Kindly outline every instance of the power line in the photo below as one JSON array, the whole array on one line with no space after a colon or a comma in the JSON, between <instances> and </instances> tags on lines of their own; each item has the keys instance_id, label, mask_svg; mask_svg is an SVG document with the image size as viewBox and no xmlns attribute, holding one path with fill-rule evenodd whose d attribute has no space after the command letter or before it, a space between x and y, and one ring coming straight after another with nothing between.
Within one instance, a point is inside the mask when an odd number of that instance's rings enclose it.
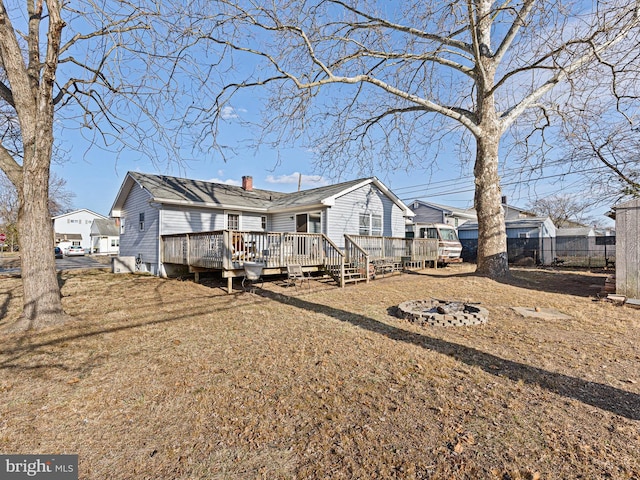
<instances>
[{"instance_id":1,"label":"power line","mask_svg":"<svg viewBox=\"0 0 640 480\"><path fill-rule=\"evenodd\" d=\"M449 179L439 180L434 182L394 188L394 192L400 192L404 190L418 190L424 187L431 187L435 185L450 183L453 184L466 180L474 180L474 175L467 175ZM518 174L526 172L530 173L547 168L559 165L565 163L565 160L556 160L542 165L528 168L520 166L521 167L513 167L509 169L503 169L501 174L502 178L508 177L514 174Z\"/></svg>"},{"instance_id":2,"label":"power line","mask_svg":"<svg viewBox=\"0 0 640 480\"><path fill-rule=\"evenodd\" d=\"M575 174L586 173L595 173L599 171L606 171L608 168L604 166L581 170L537 177L535 181L561 177ZM443 196L474 192L476 188L472 187L459 190L453 190L441 192L429 192L427 196L434 197ZM501 183L501 186L507 186L520 184L521 180ZM413 200L415 198L407 198L402 199L404 202Z\"/></svg>"}]
</instances>

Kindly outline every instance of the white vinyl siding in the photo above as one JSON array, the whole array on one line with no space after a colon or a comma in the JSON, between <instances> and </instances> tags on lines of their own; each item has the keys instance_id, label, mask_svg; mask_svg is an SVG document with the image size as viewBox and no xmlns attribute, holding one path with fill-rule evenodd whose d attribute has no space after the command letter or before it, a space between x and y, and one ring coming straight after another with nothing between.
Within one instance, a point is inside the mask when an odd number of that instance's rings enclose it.
<instances>
[{"instance_id":1,"label":"white vinyl siding","mask_svg":"<svg viewBox=\"0 0 640 480\"><path fill-rule=\"evenodd\" d=\"M163 210L161 235L184 233L203 232L219 231L226 229L226 214L224 210L212 210L193 208L165 207ZM241 230L250 231L262 231L262 222L261 218L265 214L255 213L240 213L240 224Z\"/></svg>"},{"instance_id":2,"label":"white vinyl siding","mask_svg":"<svg viewBox=\"0 0 640 480\"><path fill-rule=\"evenodd\" d=\"M278 213L272 215L271 220L271 231L280 232L295 232L295 213Z\"/></svg>"},{"instance_id":3,"label":"white vinyl siding","mask_svg":"<svg viewBox=\"0 0 640 480\"><path fill-rule=\"evenodd\" d=\"M405 237L405 225L404 212L388 197L375 186L370 184L362 187L338 198L328 213L329 220L326 235L340 247L344 247L344 234L360 235L360 214L366 214L380 216L382 221L382 231L374 234L397 237Z\"/></svg>"},{"instance_id":4,"label":"white vinyl siding","mask_svg":"<svg viewBox=\"0 0 640 480\"><path fill-rule=\"evenodd\" d=\"M157 265L158 260L159 213L157 208L153 207L149 204L150 196L145 190L138 188L133 188L127 198L121 213L121 218L125 218L126 228L120 239L120 250L119 252L121 256L132 256L136 257L141 256L143 264ZM144 230L142 231L137 228L141 213L144 213Z\"/></svg>"},{"instance_id":5,"label":"white vinyl siding","mask_svg":"<svg viewBox=\"0 0 640 480\"><path fill-rule=\"evenodd\" d=\"M241 230L246 231L263 231L262 224L262 218L265 214L247 213L246 212L241 214Z\"/></svg>"},{"instance_id":6,"label":"white vinyl siding","mask_svg":"<svg viewBox=\"0 0 640 480\"><path fill-rule=\"evenodd\" d=\"M320 211L316 209L310 212L304 211L281 213L272 214L268 223L269 225L269 231L280 232L296 232L296 219L297 215L306 214L311 215L312 225L308 226L311 230L318 228L318 215L320 216L319 220L320 222L319 227L320 231L311 233L326 233L327 215L326 210Z\"/></svg>"},{"instance_id":7,"label":"white vinyl siding","mask_svg":"<svg viewBox=\"0 0 640 480\"><path fill-rule=\"evenodd\" d=\"M74 239L73 245L78 245L82 247L89 253L92 247L91 228L94 220L99 219L106 219L107 217L97 214L85 209L81 209L62 215L52 218L53 222L54 232L61 235L78 234L82 237L82 241Z\"/></svg>"}]
</instances>

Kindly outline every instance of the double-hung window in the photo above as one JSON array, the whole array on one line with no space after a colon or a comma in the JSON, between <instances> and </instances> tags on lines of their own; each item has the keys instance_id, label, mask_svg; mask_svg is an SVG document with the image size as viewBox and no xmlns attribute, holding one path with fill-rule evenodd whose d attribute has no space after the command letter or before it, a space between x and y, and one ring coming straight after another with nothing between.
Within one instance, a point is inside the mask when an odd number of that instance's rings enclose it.
<instances>
[{"instance_id":1,"label":"double-hung window","mask_svg":"<svg viewBox=\"0 0 640 480\"><path fill-rule=\"evenodd\" d=\"M234 214L231 213L227 214L227 229L230 230L240 230L240 215L238 214Z\"/></svg>"},{"instance_id":2,"label":"double-hung window","mask_svg":"<svg viewBox=\"0 0 640 480\"><path fill-rule=\"evenodd\" d=\"M382 219L381 215L366 213L361 213L359 216L359 234L367 236L382 236Z\"/></svg>"}]
</instances>

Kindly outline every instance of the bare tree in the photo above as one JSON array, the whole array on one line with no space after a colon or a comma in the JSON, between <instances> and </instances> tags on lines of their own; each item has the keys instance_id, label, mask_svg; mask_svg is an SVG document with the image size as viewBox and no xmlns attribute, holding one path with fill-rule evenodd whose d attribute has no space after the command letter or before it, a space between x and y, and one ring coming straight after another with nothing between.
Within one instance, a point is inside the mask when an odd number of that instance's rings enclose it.
<instances>
[{"instance_id":1,"label":"bare tree","mask_svg":"<svg viewBox=\"0 0 640 480\"><path fill-rule=\"evenodd\" d=\"M0 231L6 235L6 239L5 243L9 245L11 252L18 244L17 222L18 212L17 194L14 187L5 175L0 174Z\"/></svg>"},{"instance_id":2,"label":"bare tree","mask_svg":"<svg viewBox=\"0 0 640 480\"><path fill-rule=\"evenodd\" d=\"M558 194L542 198L539 198L530 203L529 207L531 211L540 216L547 216L551 219L555 226L560 228L588 224L593 220L585 213L593 206L593 200L584 196L578 197L573 195L563 194Z\"/></svg>"},{"instance_id":3,"label":"bare tree","mask_svg":"<svg viewBox=\"0 0 640 480\"><path fill-rule=\"evenodd\" d=\"M5 133L18 132L18 136L6 134L0 145L0 167L16 189L18 210L17 221L21 244L21 266L24 297L23 319L16 328L38 327L62 321L65 317L62 307L52 248L53 235L49 201L50 168L54 143L54 119L74 119L92 135L92 139L110 147L117 139L124 148L153 149L159 140L150 136L171 123L160 111L164 103L171 103L177 88L173 71L176 58L173 53L180 49L179 38L167 39L175 22L170 16L171 8L164 12L162 3L101 0L93 1L62 2L58 0L26 0L22 2L0 2L0 104L5 122ZM170 150L174 147L168 139L162 146Z\"/></svg>"},{"instance_id":4,"label":"bare tree","mask_svg":"<svg viewBox=\"0 0 640 480\"><path fill-rule=\"evenodd\" d=\"M341 0L261 2L235 0L192 2L185 14L192 35L219 46L225 55L216 72L225 72L226 86L210 109L191 108L189 122L211 120L214 133L234 106L241 103L244 88L262 88L271 93L260 124L264 134L262 140L276 146L286 142L306 142L318 155L317 167L337 171L412 168L457 146L460 155L474 151L475 202L479 223L478 273L496 278L508 275L504 218L500 200L499 155L509 142L522 139L527 148L539 147L553 109L552 92L584 74L616 48L638 48L638 5L627 1L570 2L531 0L507 1L474 0L439 2L419 1L392 3L365 0L346 2ZM201 84L202 89L212 82L210 75ZM214 134L212 147L222 148ZM530 132L519 137L516 132Z\"/></svg>"},{"instance_id":5,"label":"bare tree","mask_svg":"<svg viewBox=\"0 0 640 480\"><path fill-rule=\"evenodd\" d=\"M616 203L626 198L640 196L640 104L636 106L635 116L618 115L610 111L600 115L591 115L587 118L583 117L583 122L577 125L573 121L567 124L572 126L569 131L565 131L565 139L566 159L572 164L583 170L590 187L591 196L597 198L600 204ZM635 101L639 104L640 96Z\"/></svg>"},{"instance_id":6,"label":"bare tree","mask_svg":"<svg viewBox=\"0 0 640 480\"><path fill-rule=\"evenodd\" d=\"M73 200L76 194L66 189L66 180L53 173L50 178L49 193L49 213L51 217L63 214L69 212L73 207Z\"/></svg>"},{"instance_id":7,"label":"bare tree","mask_svg":"<svg viewBox=\"0 0 640 480\"><path fill-rule=\"evenodd\" d=\"M19 246L18 223L18 214L19 208L17 192L15 187L4 174L0 172L0 230L7 235L8 240L7 242L12 250ZM73 201L75 194L66 189L66 180L53 173L50 178L49 193L49 215L50 217L62 214L71 210L73 205Z\"/></svg>"},{"instance_id":8,"label":"bare tree","mask_svg":"<svg viewBox=\"0 0 640 480\"><path fill-rule=\"evenodd\" d=\"M637 47L640 42L636 39L635 48L618 49L609 56L599 56L590 74L576 79L572 82L559 112L562 119L561 142L564 160L577 171L583 171L591 197L599 200L599 204L611 204L627 197L640 195L640 71L638 67L640 53Z\"/></svg>"}]
</instances>

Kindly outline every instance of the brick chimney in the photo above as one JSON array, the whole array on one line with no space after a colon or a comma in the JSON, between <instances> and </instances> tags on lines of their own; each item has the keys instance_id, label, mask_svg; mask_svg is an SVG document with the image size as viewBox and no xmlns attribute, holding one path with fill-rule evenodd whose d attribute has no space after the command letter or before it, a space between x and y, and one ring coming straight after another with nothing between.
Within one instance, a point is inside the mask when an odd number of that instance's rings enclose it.
<instances>
[{"instance_id":1,"label":"brick chimney","mask_svg":"<svg viewBox=\"0 0 640 480\"><path fill-rule=\"evenodd\" d=\"M252 191L253 189L252 176L243 176L242 179L242 188L247 191Z\"/></svg>"}]
</instances>

